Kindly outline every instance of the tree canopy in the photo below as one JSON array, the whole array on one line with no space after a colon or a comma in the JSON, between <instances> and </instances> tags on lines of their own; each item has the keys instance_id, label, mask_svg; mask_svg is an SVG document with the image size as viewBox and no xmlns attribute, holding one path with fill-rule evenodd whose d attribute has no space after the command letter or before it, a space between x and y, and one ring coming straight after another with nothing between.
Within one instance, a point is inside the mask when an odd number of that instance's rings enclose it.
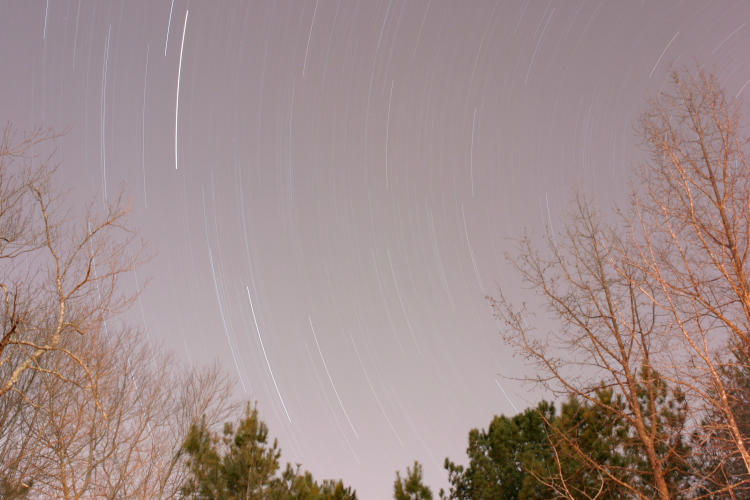
<instances>
[{"instance_id":1,"label":"tree canopy","mask_svg":"<svg viewBox=\"0 0 750 500\"><path fill-rule=\"evenodd\" d=\"M432 492L430 488L423 483L423 472L422 465L416 460L412 467L407 467L405 477L401 477L400 472L396 472L396 479L394 483L394 500L432 500Z\"/></svg>"},{"instance_id":2,"label":"tree canopy","mask_svg":"<svg viewBox=\"0 0 750 500\"><path fill-rule=\"evenodd\" d=\"M183 445L183 450L187 457L189 473L180 489L184 499L242 500L261 498L277 500L356 500L356 492L339 481L325 480L320 483L314 480L311 474L287 464L285 470L279 475L281 451L276 440L270 441L268 428L260 418L257 407L247 404L244 415L236 425L229 423L225 425L221 436L211 431L205 420L192 426Z\"/></svg>"}]
</instances>

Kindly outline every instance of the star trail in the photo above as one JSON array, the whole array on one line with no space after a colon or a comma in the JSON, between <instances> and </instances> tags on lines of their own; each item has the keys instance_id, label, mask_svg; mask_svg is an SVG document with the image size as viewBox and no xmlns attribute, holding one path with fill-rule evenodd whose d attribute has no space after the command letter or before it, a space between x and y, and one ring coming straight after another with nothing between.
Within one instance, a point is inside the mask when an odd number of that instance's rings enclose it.
<instances>
[{"instance_id":1,"label":"star trail","mask_svg":"<svg viewBox=\"0 0 750 500\"><path fill-rule=\"evenodd\" d=\"M511 378L525 366L505 348L485 297L502 289L533 309L535 302L504 258L525 230L538 237L547 227L560 231L578 189L604 204L625 201L630 171L645 159L632 130L648 99L664 87L671 69L698 62L718 72L731 94L747 100L750 81L750 6L742 2L597 2L398 0L220 1L169 0L24 2L0 1L1 118L22 130L41 125L64 133L56 142L60 178L76 197L107 202L122 190L131 202L133 220L154 256L133 278L133 288L146 285L131 315L134 324L193 364L220 362L237 380L237 396L255 402L284 453L282 460L301 463L318 477L343 478L365 500L390 498L395 471L419 459L434 490L446 485L443 458L463 456L468 429L535 403L541 395Z\"/></svg>"}]
</instances>

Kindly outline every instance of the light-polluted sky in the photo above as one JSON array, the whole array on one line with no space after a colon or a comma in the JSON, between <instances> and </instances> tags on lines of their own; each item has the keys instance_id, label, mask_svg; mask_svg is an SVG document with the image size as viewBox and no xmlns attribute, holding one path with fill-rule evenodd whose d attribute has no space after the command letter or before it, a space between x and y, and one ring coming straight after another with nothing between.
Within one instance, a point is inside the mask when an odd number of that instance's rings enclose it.
<instances>
[{"instance_id":1,"label":"light-polluted sky","mask_svg":"<svg viewBox=\"0 0 750 500\"><path fill-rule=\"evenodd\" d=\"M149 284L131 314L133 323L170 347L186 363L203 364L217 358L236 377L239 396L255 401L289 461L300 462L318 478L341 477L365 500L390 498L395 472L419 458L427 480L436 490L447 483L441 463L446 456L463 461L468 429L488 424L492 416L534 404L541 393L503 377L520 373L523 365L502 343L485 296L502 288L511 299L521 300L519 281L503 258L522 231L559 230L576 188L591 194L604 205L624 198L631 169L645 157L634 134L634 122L650 97L666 86L670 66L703 64L716 70L731 95L750 95L750 4L743 2L340 0L278 1L127 0L123 1L13 0L0 2L0 119L23 129L39 124L69 131L57 143L60 179L77 199L112 199L124 187L133 204L133 220L156 257L125 284Z\"/></svg>"}]
</instances>

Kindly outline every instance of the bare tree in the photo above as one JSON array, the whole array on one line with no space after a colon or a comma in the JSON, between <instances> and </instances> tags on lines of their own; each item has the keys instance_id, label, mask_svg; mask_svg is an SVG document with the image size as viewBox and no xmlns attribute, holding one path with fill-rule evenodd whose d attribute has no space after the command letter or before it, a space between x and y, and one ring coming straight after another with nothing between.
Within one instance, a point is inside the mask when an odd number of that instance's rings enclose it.
<instances>
[{"instance_id":1,"label":"bare tree","mask_svg":"<svg viewBox=\"0 0 750 500\"><path fill-rule=\"evenodd\" d=\"M560 434L549 440L559 454L562 446L572 453L584 467L590 468L605 481L617 485L631 497L645 499L657 497L664 499L672 498L685 487L670 479L669 468L683 459L679 454L683 428L663 425L665 394L662 382L652 363L652 350L658 346L658 315L652 303L632 284L643 280L637 268L615 265L613 248L621 244L615 232L601 223L589 205L579 198L576 212L562 239L548 235L549 255L543 255L536 251L529 237L521 239L518 258L513 261L526 284L537 290L560 323L556 331L541 335L527 323L528 311L515 309L502 295L496 299L489 299L497 315L508 326L503 338L533 363L538 371L532 379L559 395L573 395L602 413L627 423L630 432L623 436L621 445L642 458L626 466L598 462L573 435ZM622 398L600 398L599 394L613 389Z\"/></svg>"},{"instance_id":2,"label":"bare tree","mask_svg":"<svg viewBox=\"0 0 750 500\"><path fill-rule=\"evenodd\" d=\"M651 102L650 109L640 120L644 142L651 153L651 161L637 172L643 187L634 194L631 209L625 216L629 234L627 251L620 260L644 273L645 279L636 285L664 315L669 327L670 356L664 360L664 372L702 406L703 413L719 417L705 420L699 434L719 445L725 460L736 456L744 465L744 476L750 478L750 437L738 418L745 406L727 374L738 370L747 373L750 350L750 277L748 263L750 248L750 167L745 156L749 138L744 136L739 102L726 96L715 76L699 68L695 74L674 72L672 91L663 93ZM740 485L730 482L724 486L728 491Z\"/></svg>"},{"instance_id":3,"label":"bare tree","mask_svg":"<svg viewBox=\"0 0 750 500\"><path fill-rule=\"evenodd\" d=\"M203 421L208 428L214 430L238 414L243 406L234 398L236 385L236 381L225 373L217 363L213 365L197 369L183 370L172 393L173 402L170 408L171 415L169 415L171 430L170 453L165 458L157 498L176 498L189 472L184 455L184 440L193 426Z\"/></svg>"},{"instance_id":4,"label":"bare tree","mask_svg":"<svg viewBox=\"0 0 750 500\"><path fill-rule=\"evenodd\" d=\"M235 407L231 402L233 382L216 367L200 370L185 370L162 350L150 344L140 335L125 328L117 332L99 332L65 339L65 348L76 353L78 359L86 365L88 372L81 370L77 361L60 350L48 358L49 369L55 373L29 373L36 379L25 395L32 404L17 404L12 413L21 414L12 427L0 433L0 449L4 457L2 464L10 470L1 472L16 484L28 486L32 498L131 498L138 499L175 498L185 470L180 449L190 426L205 416L213 426L229 416ZM85 386L91 379L97 385L99 398L95 400ZM0 401L0 410L6 410L11 400Z\"/></svg>"},{"instance_id":5,"label":"bare tree","mask_svg":"<svg viewBox=\"0 0 750 500\"><path fill-rule=\"evenodd\" d=\"M51 154L43 157L39 151L50 149L53 134L41 128L21 136L8 126L0 138L0 289L2 293L0 329L0 496L31 498L175 498L186 472L180 449L191 425L204 416L209 425L221 422L231 415L233 382L216 367L188 371L116 316L130 305L136 295L125 293L119 279L141 262L143 246L126 223L127 209L121 197L99 211L90 206L86 217L74 218L54 182L55 167L50 164Z\"/></svg>"},{"instance_id":6,"label":"bare tree","mask_svg":"<svg viewBox=\"0 0 750 500\"><path fill-rule=\"evenodd\" d=\"M57 136L40 128L20 137L8 125L0 138L0 288L2 295L0 326L0 398L19 390L19 381L27 370L47 372L46 360L53 352L62 351L78 362L82 370L87 370L74 353L62 347L62 338L72 335L83 335L98 329L130 303L133 297L123 293L118 286L119 276L137 266L142 253L134 234L125 224L127 209L121 197L106 207L101 217L91 208L83 224L77 226L67 219L68 211L60 202L58 191L53 184L54 167L50 165L51 155L40 159L40 149Z\"/></svg>"},{"instance_id":7,"label":"bare tree","mask_svg":"<svg viewBox=\"0 0 750 500\"><path fill-rule=\"evenodd\" d=\"M737 415L744 407L728 374L750 369L750 278L747 259L750 252L750 169L745 154L749 139L742 136L739 102L727 98L714 76L699 68L695 73L673 72L672 89L652 100L638 127L651 159L637 171L638 186L634 189L629 208L618 212L620 222L605 224L581 197L565 234L547 236L548 253L540 254L528 238L521 239L518 258L512 259L527 285L538 291L561 326L556 332L542 336L525 321L529 312L514 307L501 295L490 303L507 327L504 338L537 365L536 381L560 393L573 394L628 422L633 428L627 446L639 448L649 468L635 472L639 480L623 480L622 472L594 461L568 436L560 436L581 460L637 498L695 496L707 472L690 470L685 440L689 433L703 439L695 453L708 446L718 469L735 455L744 465L744 478L750 470L749 437ZM600 390L612 388L623 398L623 407L601 403L594 395ZM715 485L714 492L729 495L747 479L727 478L725 484ZM690 407L685 418L675 418L674 408L678 406Z\"/></svg>"}]
</instances>

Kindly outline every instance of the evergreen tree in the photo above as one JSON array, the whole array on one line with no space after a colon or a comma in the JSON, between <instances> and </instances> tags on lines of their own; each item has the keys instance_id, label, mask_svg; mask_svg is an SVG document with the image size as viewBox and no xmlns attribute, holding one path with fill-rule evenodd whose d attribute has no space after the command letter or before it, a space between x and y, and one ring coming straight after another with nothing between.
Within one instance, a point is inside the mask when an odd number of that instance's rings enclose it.
<instances>
[{"instance_id":1,"label":"evergreen tree","mask_svg":"<svg viewBox=\"0 0 750 500\"><path fill-rule=\"evenodd\" d=\"M407 466L405 477L403 479L398 471L396 473L396 479L394 483L394 500L432 500L432 492L429 487L423 484L423 472L421 464L416 460L411 468Z\"/></svg>"},{"instance_id":2,"label":"evergreen tree","mask_svg":"<svg viewBox=\"0 0 750 500\"><path fill-rule=\"evenodd\" d=\"M697 494L706 495L717 499L750 498L750 478L742 458L733 442L733 436L727 431L726 415L714 409L704 418L700 430L693 435L692 444L696 452L692 460L697 475ZM730 388L730 406L744 440L750 448L750 359L743 349L733 348L735 363L728 363L721 369L726 386Z\"/></svg>"},{"instance_id":3,"label":"evergreen tree","mask_svg":"<svg viewBox=\"0 0 750 500\"><path fill-rule=\"evenodd\" d=\"M558 495L579 498L591 498L597 496L605 498L618 499L631 498L621 487L619 481L626 482L632 479L628 472L634 459L627 453L630 429L628 421L617 417L611 412L602 411L598 403L582 402L576 397L570 396L567 402L562 405L560 415L551 426L552 441L556 452L552 462L545 464L547 473L554 471L547 479ZM601 390L596 396L596 401L611 407L624 408L622 398L614 395L613 390ZM602 471L603 467L607 472L616 471L610 477Z\"/></svg>"},{"instance_id":4,"label":"evergreen tree","mask_svg":"<svg viewBox=\"0 0 750 500\"><path fill-rule=\"evenodd\" d=\"M653 481L648 459L643 453L622 397L611 389L602 389L588 400L571 395L561 406L560 414L556 415L553 404L545 401L513 417L495 416L487 430L470 430L467 452L469 464L465 467L446 459L445 464L451 486L447 494L441 490L441 498L461 500L493 499L520 500L559 498L592 498L633 499L632 486L636 484L639 490L648 492L650 498L657 497L657 492L649 488ZM648 428L658 439L657 453L671 491L688 491L690 480L688 460L690 446L684 441L684 428L687 415L687 406L683 393L670 388L657 374L643 370L642 377L651 377L650 386L659 388L654 399L646 401L654 392L645 390L638 396L644 398L643 405L653 405L654 423L647 419Z\"/></svg>"},{"instance_id":5,"label":"evergreen tree","mask_svg":"<svg viewBox=\"0 0 750 500\"><path fill-rule=\"evenodd\" d=\"M0 498L7 500L23 500L27 498L32 485L20 484L14 484L6 479L0 478Z\"/></svg>"},{"instance_id":6,"label":"evergreen tree","mask_svg":"<svg viewBox=\"0 0 750 500\"><path fill-rule=\"evenodd\" d=\"M247 405L244 417L235 429L229 422L224 427L223 438L219 439L208 429L204 420L198 425L192 426L184 445L184 450L188 455L190 475L181 492L188 498L211 498L220 499L263 498L275 485L274 476L279 467L280 452L276 441L268 443L268 428L259 418L257 408ZM225 453L219 452L222 447Z\"/></svg>"},{"instance_id":7,"label":"evergreen tree","mask_svg":"<svg viewBox=\"0 0 750 500\"><path fill-rule=\"evenodd\" d=\"M275 500L356 500L356 494L351 487L346 487L341 480L323 480L320 484L315 481L311 473L307 471L301 471L301 467L298 463L296 468L292 468L291 464L287 464L286 468L281 477L280 488L277 488L272 497Z\"/></svg>"},{"instance_id":8,"label":"evergreen tree","mask_svg":"<svg viewBox=\"0 0 750 500\"><path fill-rule=\"evenodd\" d=\"M273 500L356 500L356 492L341 481L327 480L317 483L309 472L301 470L299 465L294 469L289 463L279 475L281 451L275 438L271 443L267 426L261 420L256 406L251 407L248 403L244 416L236 426L225 424L222 437L215 435L203 420L197 425L193 425L183 446L183 451L187 456L188 475L181 489L183 497L189 499L234 500L266 499Z\"/></svg>"},{"instance_id":9,"label":"evergreen tree","mask_svg":"<svg viewBox=\"0 0 750 500\"><path fill-rule=\"evenodd\" d=\"M548 475L552 473L550 466L552 461L551 450L549 446L548 423L554 420L555 410L553 404L543 401L535 408L530 408L513 417L495 416L486 430L472 429L469 434L469 445L466 451L470 461L467 467L458 465L446 458L444 468L448 471L451 487L447 497L441 490L441 497L460 500L489 499L515 500L521 498L548 498L552 491L536 479L539 472Z\"/></svg>"}]
</instances>

